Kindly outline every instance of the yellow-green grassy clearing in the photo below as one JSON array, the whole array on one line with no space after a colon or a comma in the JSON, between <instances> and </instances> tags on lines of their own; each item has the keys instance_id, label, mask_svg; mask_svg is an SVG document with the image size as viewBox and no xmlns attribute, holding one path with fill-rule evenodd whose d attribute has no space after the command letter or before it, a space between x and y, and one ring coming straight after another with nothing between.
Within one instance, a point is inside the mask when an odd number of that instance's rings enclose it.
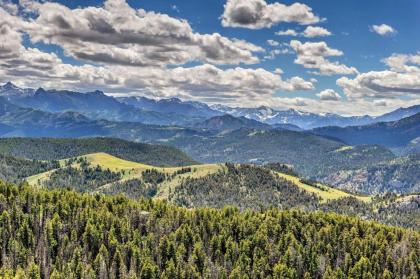
<instances>
[{"instance_id":1,"label":"yellow-green grassy clearing","mask_svg":"<svg viewBox=\"0 0 420 279\"><path fill-rule=\"evenodd\" d=\"M313 193L322 199L323 202L327 202L329 200L333 200L348 197L354 197L362 201L367 202L371 202L371 197L367 196L361 196L352 194L318 183L318 188L305 183L301 182L299 177L294 176L278 172L276 172L277 175L293 183L300 188L308 192Z\"/></svg>"}]
</instances>

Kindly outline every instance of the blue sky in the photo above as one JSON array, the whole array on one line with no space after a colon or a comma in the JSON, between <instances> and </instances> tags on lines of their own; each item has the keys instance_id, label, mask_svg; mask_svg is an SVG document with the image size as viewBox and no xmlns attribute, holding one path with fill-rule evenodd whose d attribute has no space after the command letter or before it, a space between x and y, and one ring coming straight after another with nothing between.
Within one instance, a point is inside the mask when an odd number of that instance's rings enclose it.
<instances>
[{"instance_id":1,"label":"blue sky","mask_svg":"<svg viewBox=\"0 0 420 279\"><path fill-rule=\"evenodd\" d=\"M86 91L98 88L110 94L143 95L162 98L174 96L213 103L222 103L234 106L248 106L267 105L278 108L292 107L304 110L332 112L344 114L378 114L395 108L419 103L420 85L420 32L420 0L381 0L363 1L349 0L295 1L235 0L173 1L156 0L152 1L109 0L107 4L102 1L57 1L44 3L28 0L20 1L0 1L3 12L8 14L1 19L22 39L9 49L20 58L19 71L14 67L12 58L3 63L14 70L0 70L0 81L12 80L23 86L56 87ZM303 32L309 26L322 29L331 35L304 37ZM108 42L102 38L95 24L113 30ZM134 15L131 21L119 22L117 15L123 10ZM275 35L277 31L294 30L296 36ZM259 17L250 23L247 17ZM149 28L143 31L143 20ZM273 51L279 52L268 58ZM35 58L42 55L41 62ZM40 72L39 68L49 68Z\"/></svg>"}]
</instances>

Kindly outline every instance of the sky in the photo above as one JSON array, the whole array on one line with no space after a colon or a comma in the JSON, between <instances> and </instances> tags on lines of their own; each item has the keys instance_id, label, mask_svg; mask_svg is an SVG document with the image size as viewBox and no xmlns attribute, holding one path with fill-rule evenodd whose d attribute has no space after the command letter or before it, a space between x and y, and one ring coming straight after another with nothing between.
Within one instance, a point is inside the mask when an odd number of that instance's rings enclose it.
<instances>
[{"instance_id":1,"label":"sky","mask_svg":"<svg viewBox=\"0 0 420 279\"><path fill-rule=\"evenodd\" d=\"M193 0L171 1L167 0L47 1L22 0L18 1L0 0L0 82L10 81L22 87L38 87L84 91L101 90L110 95L127 95L160 98L178 97L184 100L194 100L214 104L245 107L269 106L278 109L294 108L303 111L336 113L344 115L377 115L401 107L420 104L420 0L372 0L368 1L348 0L297 1L237 0Z\"/></svg>"}]
</instances>

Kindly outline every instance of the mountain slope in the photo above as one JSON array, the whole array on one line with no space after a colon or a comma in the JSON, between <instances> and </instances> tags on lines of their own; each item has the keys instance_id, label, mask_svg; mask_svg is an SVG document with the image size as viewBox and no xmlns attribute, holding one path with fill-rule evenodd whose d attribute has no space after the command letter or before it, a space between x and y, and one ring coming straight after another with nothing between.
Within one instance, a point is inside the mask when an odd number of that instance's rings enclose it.
<instances>
[{"instance_id":1,"label":"mountain slope","mask_svg":"<svg viewBox=\"0 0 420 279\"><path fill-rule=\"evenodd\" d=\"M389 112L377 117L375 117L375 121L378 122L387 122L396 121L404 118L409 117L418 113L420 113L420 105L415 105L410 107L404 108L400 108L396 110Z\"/></svg>"},{"instance_id":2,"label":"mountain slope","mask_svg":"<svg viewBox=\"0 0 420 279\"><path fill-rule=\"evenodd\" d=\"M197 102L192 102L182 101L177 98L175 98L156 100L144 97L120 97L116 99L123 103L134 106L141 109L150 111L154 111L162 113L169 113L173 114L189 116L190 117L207 118L215 116L222 114L217 111L212 109L207 105L203 103Z\"/></svg>"},{"instance_id":3,"label":"mountain slope","mask_svg":"<svg viewBox=\"0 0 420 279\"><path fill-rule=\"evenodd\" d=\"M15 105L0 97L0 122L4 128L2 130L2 136L45 136L68 137L78 137L90 135L106 135L107 133L101 126L100 124L78 113L73 112L55 113L51 113L29 108L23 108Z\"/></svg>"},{"instance_id":4,"label":"mountain slope","mask_svg":"<svg viewBox=\"0 0 420 279\"><path fill-rule=\"evenodd\" d=\"M193 164L195 162L182 152L172 147L131 142L119 139L109 138L64 139L42 138L0 138L0 154L4 154L17 157L42 160L55 160L78 156L91 153L100 152L106 152L124 159L161 166L176 166Z\"/></svg>"},{"instance_id":5,"label":"mountain slope","mask_svg":"<svg viewBox=\"0 0 420 279\"><path fill-rule=\"evenodd\" d=\"M32 160L20 158L13 157L0 154L0 180L7 181L15 183L20 183L25 178L32 175L45 172L59 167L58 161L48 161Z\"/></svg>"},{"instance_id":6,"label":"mountain slope","mask_svg":"<svg viewBox=\"0 0 420 279\"><path fill-rule=\"evenodd\" d=\"M167 142L180 148L196 160L209 163L226 161L231 162L254 163L281 162L293 165L296 171L306 176L319 177L338 170L367 165L394 158L393 153L384 147L373 145L350 147L339 142L307 133L282 130L269 130L240 129L233 131L213 136L176 137Z\"/></svg>"},{"instance_id":7,"label":"mountain slope","mask_svg":"<svg viewBox=\"0 0 420 279\"><path fill-rule=\"evenodd\" d=\"M21 88L17 86L10 82L8 82L3 85L0 86L0 97L2 97L8 100L13 100L33 96L35 92L35 90L30 88Z\"/></svg>"},{"instance_id":8,"label":"mountain slope","mask_svg":"<svg viewBox=\"0 0 420 279\"><path fill-rule=\"evenodd\" d=\"M391 192L408 194L409 193L420 193L420 153L406 157L399 158L389 161L380 163L376 165L353 170L345 170L330 174L323 181L338 188L353 192L358 192L366 194L382 194Z\"/></svg>"},{"instance_id":9,"label":"mountain slope","mask_svg":"<svg viewBox=\"0 0 420 279\"><path fill-rule=\"evenodd\" d=\"M374 124L362 126L338 127L326 127L314 129L312 133L320 135L338 139L350 145L369 144L380 144L389 147L402 147L407 145L414 139L420 136L420 112L414 115L397 121L389 122L382 122Z\"/></svg>"},{"instance_id":10,"label":"mountain slope","mask_svg":"<svg viewBox=\"0 0 420 279\"><path fill-rule=\"evenodd\" d=\"M228 114L220 116L215 116L204 121L199 123L194 124L193 127L196 128L217 131L229 131L236 130L241 128L258 129L271 129L270 125L264 124L255 120L242 117L235 117Z\"/></svg>"}]
</instances>

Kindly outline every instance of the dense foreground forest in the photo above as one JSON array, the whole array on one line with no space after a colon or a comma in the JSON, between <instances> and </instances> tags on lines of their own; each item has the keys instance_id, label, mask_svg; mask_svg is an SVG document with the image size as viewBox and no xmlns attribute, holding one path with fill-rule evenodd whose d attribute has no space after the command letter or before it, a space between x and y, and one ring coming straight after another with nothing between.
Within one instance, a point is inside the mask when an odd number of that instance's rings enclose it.
<instances>
[{"instance_id":1,"label":"dense foreground forest","mask_svg":"<svg viewBox=\"0 0 420 279\"><path fill-rule=\"evenodd\" d=\"M68 190L43 190L30 187L24 184L17 186L0 182L0 278L37 278L419 278L420 234L414 231L391 227L333 214L268 209L264 211L240 211L232 206L221 209L185 209L162 201L142 200L134 201L121 196L111 196L83 194Z\"/></svg>"}]
</instances>

